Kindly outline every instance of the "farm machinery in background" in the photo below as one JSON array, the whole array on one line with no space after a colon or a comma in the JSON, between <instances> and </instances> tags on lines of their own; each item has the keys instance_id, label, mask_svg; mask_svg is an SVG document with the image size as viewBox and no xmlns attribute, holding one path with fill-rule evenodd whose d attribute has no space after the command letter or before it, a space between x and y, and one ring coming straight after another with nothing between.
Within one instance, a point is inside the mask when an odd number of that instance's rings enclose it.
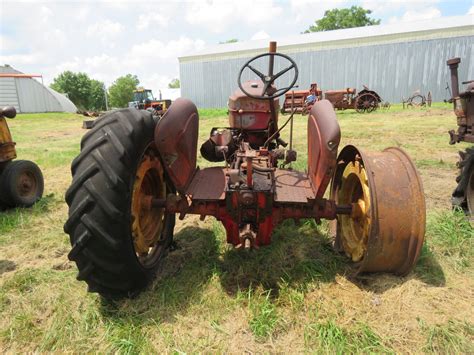
<instances>
[{"instance_id":1,"label":"farm machinery in background","mask_svg":"<svg viewBox=\"0 0 474 355\"><path fill-rule=\"evenodd\" d=\"M417 90L407 99L402 98L402 102L403 108L424 107L426 106L431 107L432 101L432 95L430 90L427 95L422 95L420 91L418 90Z\"/></svg>"},{"instance_id":2,"label":"farm machinery in background","mask_svg":"<svg viewBox=\"0 0 474 355\"><path fill-rule=\"evenodd\" d=\"M222 164L200 169L197 165L199 115L196 106L188 99L178 98L158 122L146 110L126 109L106 113L82 139L80 153L71 165L73 180L66 194L69 213L63 230L69 235L72 247L68 257L76 263L79 270L77 278L86 282L90 292L97 292L107 298L131 296L143 289L160 269L161 262L173 244L175 216L197 215L202 220L211 215L224 225L227 241L238 249L258 249L271 243L273 228L286 219L333 220L336 250L346 253L358 272L389 272L401 275L409 273L416 263L422 247L425 231L425 204L422 184L414 165L406 153L398 148L389 148L377 153L367 152L348 144L338 153L341 132L333 106L328 100L316 101L308 115L307 132L307 172L292 170L291 165L298 157L293 147L293 128L291 123L288 144L281 136L282 131L293 118L294 111L281 126L278 121L280 96L291 90L298 77L298 66L289 56L276 52L276 42L270 42L270 52L255 56L241 67L238 77L238 89L229 97L229 127L212 127L209 139L201 145L200 152L205 159ZM275 80L286 75L291 76L289 87L276 88ZM259 79L242 82L245 72L253 72ZM330 194L325 197L330 183Z\"/></svg>"},{"instance_id":3,"label":"farm machinery in background","mask_svg":"<svg viewBox=\"0 0 474 355\"><path fill-rule=\"evenodd\" d=\"M316 101L322 100L322 91L318 87L316 83L312 83L309 90L292 90L286 93L284 102L281 111L282 114L291 113L294 109L296 113L307 114Z\"/></svg>"},{"instance_id":4,"label":"farm machinery in background","mask_svg":"<svg viewBox=\"0 0 474 355\"><path fill-rule=\"evenodd\" d=\"M474 80L462 82L468 86L464 92L459 92L458 70L458 66L461 61L460 58L453 58L446 61L450 69L452 96L451 101L453 102L454 112L457 117L457 121L458 129L449 131L450 139L450 144L454 144L462 142L474 143ZM452 200L453 206L461 208L469 217L472 226L474 226L474 146L459 152L460 157L458 162L459 174L456 180L458 184L452 195Z\"/></svg>"},{"instance_id":5,"label":"farm machinery in background","mask_svg":"<svg viewBox=\"0 0 474 355\"><path fill-rule=\"evenodd\" d=\"M340 90L330 90L324 91L320 90L315 82L311 86L310 90L296 90L290 91L285 94L285 98L283 106L281 110L282 113L290 113L293 107L296 113L308 114L315 102L324 99L330 101L335 109L338 110L354 109L360 113L369 113L374 111L378 108L382 101L381 97L374 91L365 86L364 89L357 94L357 90L354 88L348 88Z\"/></svg>"},{"instance_id":6,"label":"farm machinery in background","mask_svg":"<svg viewBox=\"0 0 474 355\"><path fill-rule=\"evenodd\" d=\"M355 109L359 113L369 113L375 111L379 106L382 101L381 97L374 91L369 89L366 85L358 94L355 88L348 88L341 90L332 90L324 91L324 98L332 103L336 110Z\"/></svg>"},{"instance_id":7,"label":"farm machinery in background","mask_svg":"<svg viewBox=\"0 0 474 355\"><path fill-rule=\"evenodd\" d=\"M15 146L5 118L13 119L16 115L16 111L14 107L6 107L0 110L0 209L18 207L30 207L42 197L44 186L43 176L39 167L33 162L26 160L14 160L17 156Z\"/></svg>"},{"instance_id":8,"label":"farm machinery in background","mask_svg":"<svg viewBox=\"0 0 474 355\"><path fill-rule=\"evenodd\" d=\"M160 93L160 99L155 99L153 95L152 90L141 88L137 88L139 89L134 90L134 94L133 101L128 103L128 107L132 107L141 110L147 110L151 112L153 116L160 117L166 112L172 103L172 100L166 99L161 99L161 90ZM91 129L93 126L96 119L92 120L87 120L83 121L83 129ZM86 111L81 113L88 117L99 117L104 113L88 112Z\"/></svg>"},{"instance_id":9,"label":"farm machinery in background","mask_svg":"<svg viewBox=\"0 0 474 355\"><path fill-rule=\"evenodd\" d=\"M134 90L134 94L133 101L128 104L129 107L134 107L138 109L151 111L154 115L158 116L162 116L167 110L171 106L172 101L167 99L163 100L161 97L161 90L160 93L160 99L155 99L152 92L153 91L149 89L139 88Z\"/></svg>"}]
</instances>

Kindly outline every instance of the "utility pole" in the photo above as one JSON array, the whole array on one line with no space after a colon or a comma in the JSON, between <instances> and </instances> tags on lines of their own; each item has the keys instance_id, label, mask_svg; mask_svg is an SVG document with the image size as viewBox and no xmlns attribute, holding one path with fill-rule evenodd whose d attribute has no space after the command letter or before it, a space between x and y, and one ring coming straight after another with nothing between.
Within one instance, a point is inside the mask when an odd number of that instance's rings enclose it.
<instances>
[{"instance_id":1,"label":"utility pole","mask_svg":"<svg viewBox=\"0 0 474 355\"><path fill-rule=\"evenodd\" d=\"M103 87L105 99L106 111L108 111L109 110L108 105L108 99L107 90L105 85L104 83Z\"/></svg>"}]
</instances>

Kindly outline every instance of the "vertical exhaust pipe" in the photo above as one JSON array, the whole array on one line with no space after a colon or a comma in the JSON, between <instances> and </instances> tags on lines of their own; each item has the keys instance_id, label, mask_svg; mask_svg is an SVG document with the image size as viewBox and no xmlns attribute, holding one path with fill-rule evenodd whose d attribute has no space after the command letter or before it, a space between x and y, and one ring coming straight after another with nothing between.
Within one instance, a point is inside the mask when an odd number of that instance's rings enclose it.
<instances>
[{"instance_id":1,"label":"vertical exhaust pipe","mask_svg":"<svg viewBox=\"0 0 474 355\"><path fill-rule=\"evenodd\" d=\"M457 97L459 97L459 93L458 72L458 66L461 61L460 58L456 57L448 60L447 63L450 69L451 83L452 93L453 99Z\"/></svg>"}]
</instances>

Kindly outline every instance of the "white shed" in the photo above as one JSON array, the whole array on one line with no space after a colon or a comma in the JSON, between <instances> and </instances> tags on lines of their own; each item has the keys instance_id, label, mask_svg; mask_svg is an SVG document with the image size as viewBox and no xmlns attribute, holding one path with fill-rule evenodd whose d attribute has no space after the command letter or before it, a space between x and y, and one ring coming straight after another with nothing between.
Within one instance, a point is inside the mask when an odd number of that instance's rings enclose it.
<instances>
[{"instance_id":1,"label":"white shed","mask_svg":"<svg viewBox=\"0 0 474 355\"><path fill-rule=\"evenodd\" d=\"M10 106L14 106L18 113L55 112L77 112L77 107L63 94L57 92L41 83L34 78L42 78L42 75L29 74L25 74L15 69L8 65L0 66L0 107Z\"/></svg>"}]
</instances>

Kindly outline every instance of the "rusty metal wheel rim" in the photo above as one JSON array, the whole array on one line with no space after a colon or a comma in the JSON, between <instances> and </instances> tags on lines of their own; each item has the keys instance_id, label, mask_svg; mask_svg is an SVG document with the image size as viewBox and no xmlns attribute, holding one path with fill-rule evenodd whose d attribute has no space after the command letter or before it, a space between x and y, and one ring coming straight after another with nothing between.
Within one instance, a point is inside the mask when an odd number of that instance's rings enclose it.
<instances>
[{"instance_id":1,"label":"rusty metal wheel rim","mask_svg":"<svg viewBox=\"0 0 474 355\"><path fill-rule=\"evenodd\" d=\"M154 145L150 144L145 151L138 166L132 192L131 212L132 226L132 235L135 252L140 263L145 267L154 264L161 248L161 238L165 221L165 210L162 208L151 208L151 198L157 198L164 199L166 196L166 185L164 177L164 171Z\"/></svg>"},{"instance_id":2,"label":"rusty metal wheel rim","mask_svg":"<svg viewBox=\"0 0 474 355\"><path fill-rule=\"evenodd\" d=\"M356 101L356 111L359 113L365 113L365 112L369 113L373 111L377 108L378 104L377 99L374 94L366 93L358 97Z\"/></svg>"},{"instance_id":3,"label":"rusty metal wheel rim","mask_svg":"<svg viewBox=\"0 0 474 355\"><path fill-rule=\"evenodd\" d=\"M352 204L354 212L350 215L343 215L339 216L341 228L342 244L344 250L347 256L354 262L360 262L363 258L366 252L371 225L371 218L368 212L370 208L370 192L367 174L365 167L361 164L361 160L356 158L345 167L342 177L341 185L338 194L337 201L341 204Z\"/></svg>"},{"instance_id":4,"label":"rusty metal wheel rim","mask_svg":"<svg viewBox=\"0 0 474 355\"><path fill-rule=\"evenodd\" d=\"M38 184L37 180L35 176L32 172L28 171L23 171L19 176L17 181L16 188L19 195L23 198L31 198L35 197L38 188Z\"/></svg>"}]
</instances>

